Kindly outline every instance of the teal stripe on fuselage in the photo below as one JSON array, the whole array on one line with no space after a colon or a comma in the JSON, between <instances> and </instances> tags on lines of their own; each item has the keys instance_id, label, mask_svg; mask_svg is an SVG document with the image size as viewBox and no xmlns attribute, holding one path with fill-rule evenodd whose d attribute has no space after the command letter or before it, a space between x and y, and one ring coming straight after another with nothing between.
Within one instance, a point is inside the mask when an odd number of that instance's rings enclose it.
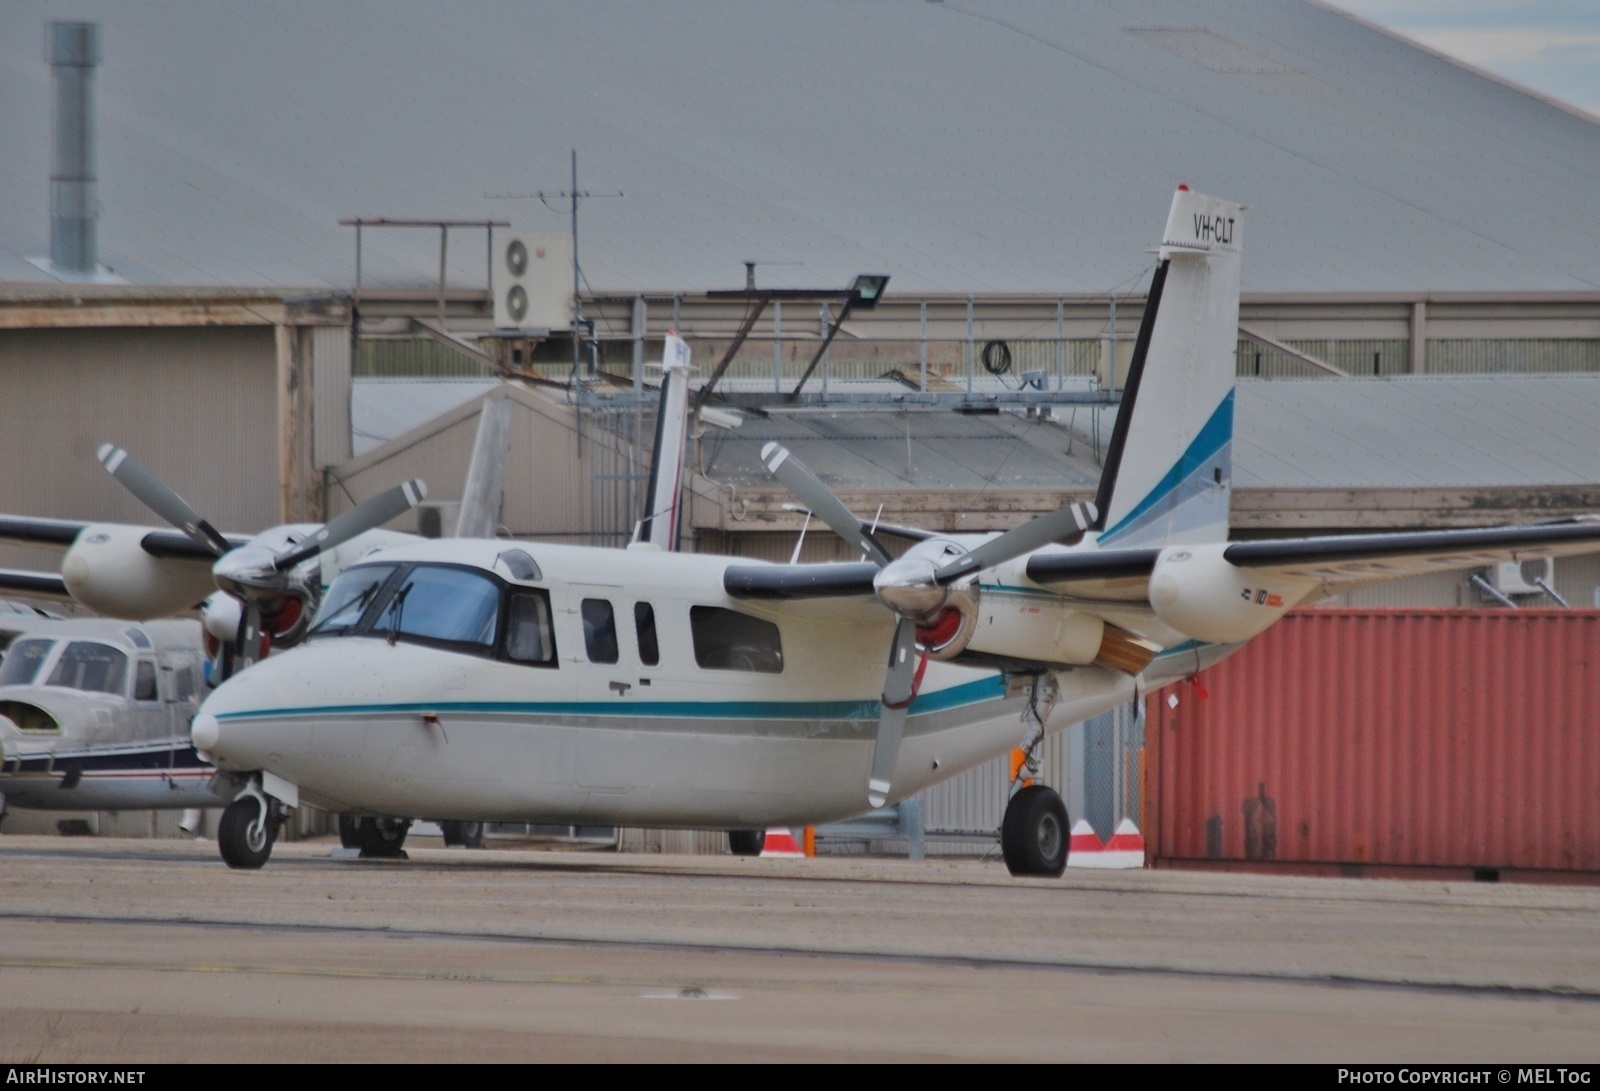
<instances>
[{"instance_id":1,"label":"teal stripe on fuselage","mask_svg":"<svg viewBox=\"0 0 1600 1091\"><path fill-rule=\"evenodd\" d=\"M1104 546L1152 509L1165 502L1200 468L1232 441L1233 433L1234 390L1230 390L1187 449L1144 499L1139 502L1118 524L1100 535L1099 542Z\"/></svg>"},{"instance_id":2,"label":"teal stripe on fuselage","mask_svg":"<svg viewBox=\"0 0 1600 1091\"><path fill-rule=\"evenodd\" d=\"M223 713L216 718L221 721L263 718L408 713L492 713L526 715L676 718L685 719L800 720L878 720L881 701L732 701L728 702L672 701L633 702L619 701L577 702L417 702L315 706ZM1003 698L1006 692L1001 676L995 676L916 696L909 710L912 715L931 713Z\"/></svg>"}]
</instances>

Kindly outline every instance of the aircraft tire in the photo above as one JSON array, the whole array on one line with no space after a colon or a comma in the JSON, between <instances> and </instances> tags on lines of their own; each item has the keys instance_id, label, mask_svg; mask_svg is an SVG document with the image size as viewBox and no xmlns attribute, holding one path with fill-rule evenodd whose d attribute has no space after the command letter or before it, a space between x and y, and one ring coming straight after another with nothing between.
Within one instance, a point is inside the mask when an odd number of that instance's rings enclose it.
<instances>
[{"instance_id":1,"label":"aircraft tire","mask_svg":"<svg viewBox=\"0 0 1600 1091\"><path fill-rule=\"evenodd\" d=\"M268 860L277 831L270 817L252 832L252 826L261 815L262 803L256 796L239 796L226 807L218 824L218 846L223 859L230 868L249 870L260 869Z\"/></svg>"},{"instance_id":2,"label":"aircraft tire","mask_svg":"<svg viewBox=\"0 0 1600 1091\"><path fill-rule=\"evenodd\" d=\"M389 817L375 817L367 816L353 819L356 844L362 858L406 859L403 845L411 824L409 820Z\"/></svg>"},{"instance_id":3,"label":"aircraft tire","mask_svg":"<svg viewBox=\"0 0 1600 1091\"><path fill-rule=\"evenodd\" d=\"M450 820L441 820L439 824L445 846L458 846L470 848L479 848L483 847L484 823L480 821Z\"/></svg>"},{"instance_id":4,"label":"aircraft tire","mask_svg":"<svg viewBox=\"0 0 1600 1091\"><path fill-rule=\"evenodd\" d=\"M759 856L764 846L765 830L734 830L728 832L729 849L734 855L748 857Z\"/></svg>"},{"instance_id":5,"label":"aircraft tire","mask_svg":"<svg viewBox=\"0 0 1600 1091\"><path fill-rule=\"evenodd\" d=\"M1065 871L1070 844L1070 828L1064 803L1057 792L1044 785L1029 785L1012 797L1005 811L1001 834L1002 855L1009 872L1015 876L1036 876L1059 877Z\"/></svg>"},{"instance_id":6,"label":"aircraft tire","mask_svg":"<svg viewBox=\"0 0 1600 1091\"><path fill-rule=\"evenodd\" d=\"M361 846L357 832L357 820L354 816L347 813L340 813L338 817L338 832L342 848L359 850Z\"/></svg>"}]
</instances>

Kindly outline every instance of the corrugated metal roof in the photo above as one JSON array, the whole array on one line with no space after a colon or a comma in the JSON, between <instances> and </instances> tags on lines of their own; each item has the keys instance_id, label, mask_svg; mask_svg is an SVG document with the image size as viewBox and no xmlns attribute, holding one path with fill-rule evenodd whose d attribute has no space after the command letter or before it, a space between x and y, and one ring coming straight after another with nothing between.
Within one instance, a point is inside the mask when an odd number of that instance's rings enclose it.
<instances>
[{"instance_id":1,"label":"corrugated metal roof","mask_svg":"<svg viewBox=\"0 0 1600 1091\"><path fill-rule=\"evenodd\" d=\"M351 400L353 455L357 458L466 402L487 393L501 384L499 380L395 379L357 379L352 384Z\"/></svg>"},{"instance_id":2,"label":"corrugated metal roof","mask_svg":"<svg viewBox=\"0 0 1600 1091\"><path fill-rule=\"evenodd\" d=\"M570 149L578 148L583 189L627 194L584 204L580 240L588 284L599 291L688 290L741 284L743 260L758 260L766 286L843 284L861 270L890 272L895 292L1068 292L1105 290L1139 273L1177 181L1248 203L1247 291L1592 289L1600 285L1600 130L1589 120L1316 4L1261 0L981 0L839 4L825 0L684 0L671 4L389 0L263 0L226 4L202 0L14 0L0 6L0 180L0 281L44 281L28 259L49 253L50 75L41 48L48 19L100 22L104 60L97 74L101 259L134 284L347 287L355 280L352 216L510 218L530 233L565 234L562 202L486 199L487 192L567 189ZM367 231L363 278L370 284L426 286L438 275L437 235L424 231ZM486 267L481 236L457 230L450 239L451 282L481 287Z\"/></svg>"},{"instance_id":3,"label":"corrugated metal roof","mask_svg":"<svg viewBox=\"0 0 1600 1091\"><path fill-rule=\"evenodd\" d=\"M1595 438L1595 423L1600 420L1600 375L1541 375L1242 382L1237 389L1234 485L1269 488L1325 487L1384 488L1466 486L1578 485L1600 481L1600 445Z\"/></svg>"},{"instance_id":4,"label":"corrugated metal roof","mask_svg":"<svg viewBox=\"0 0 1600 1091\"><path fill-rule=\"evenodd\" d=\"M1600 413L1600 375L1542 375L1241 382L1237 388L1234 456L1234 486L1254 489L1347 488L1351 489L1591 485L1600 479L1600 445L1593 436ZM740 487L765 487L772 481L760 463L759 450L767 441L780 441L829 484L837 489L1093 490L1116 410L1055 405L1053 422L1043 423L1012 412L966 414L948 410L861 408L842 402L834 407L774 412L766 418L748 415L737 429L708 429L702 446L707 476ZM357 379L352 396L357 456L495 387L496 382Z\"/></svg>"}]
</instances>

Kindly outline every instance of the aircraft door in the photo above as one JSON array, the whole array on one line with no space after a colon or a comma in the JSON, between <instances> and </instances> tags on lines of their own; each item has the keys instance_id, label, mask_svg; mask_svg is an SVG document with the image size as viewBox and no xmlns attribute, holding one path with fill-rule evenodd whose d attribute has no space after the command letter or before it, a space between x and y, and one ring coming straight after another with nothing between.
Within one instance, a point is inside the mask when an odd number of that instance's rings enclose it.
<instances>
[{"instance_id":1,"label":"aircraft door","mask_svg":"<svg viewBox=\"0 0 1600 1091\"><path fill-rule=\"evenodd\" d=\"M629 598L618 586L573 584L567 588L567 607L560 612L566 631L558 634L564 676L568 681L570 695L580 701L603 702L627 702L636 699L639 685L638 653Z\"/></svg>"},{"instance_id":2,"label":"aircraft door","mask_svg":"<svg viewBox=\"0 0 1600 1091\"><path fill-rule=\"evenodd\" d=\"M158 681L159 673L155 660L147 654L136 657L133 662L132 702L129 708L129 715L135 726L135 735L140 738L156 738L165 734L166 714Z\"/></svg>"}]
</instances>

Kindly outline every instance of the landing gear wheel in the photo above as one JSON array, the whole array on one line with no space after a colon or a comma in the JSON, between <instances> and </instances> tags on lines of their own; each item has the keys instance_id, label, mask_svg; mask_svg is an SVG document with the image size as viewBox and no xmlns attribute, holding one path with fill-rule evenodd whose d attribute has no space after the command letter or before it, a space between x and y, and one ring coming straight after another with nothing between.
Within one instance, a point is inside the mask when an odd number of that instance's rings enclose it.
<instances>
[{"instance_id":1,"label":"landing gear wheel","mask_svg":"<svg viewBox=\"0 0 1600 1091\"><path fill-rule=\"evenodd\" d=\"M358 820L355 816L342 812L338 817L338 830L341 846L345 849L360 849L357 831L357 824Z\"/></svg>"},{"instance_id":2,"label":"landing gear wheel","mask_svg":"<svg viewBox=\"0 0 1600 1091\"><path fill-rule=\"evenodd\" d=\"M483 844L484 823L477 821L451 820L441 820L439 823L445 847L460 846L470 848L481 848Z\"/></svg>"},{"instance_id":3,"label":"landing gear wheel","mask_svg":"<svg viewBox=\"0 0 1600 1091\"><path fill-rule=\"evenodd\" d=\"M728 832L729 848L734 855L750 857L759 856L764 846L765 830L734 830Z\"/></svg>"},{"instance_id":4,"label":"landing gear wheel","mask_svg":"<svg viewBox=\"0 0 1600 1091\"><path fill-rule=\"evenodd\" d=\"M1001 834L1002 855L1009 872L1015 876L1062 876L1067 863L1070 838L1067 812L1059 794L1044 785L1031 785L1020 790L1009 801L1004 816Z\"/></svg>"},{"instance_id":5,"label":"landing gear wheel","mask_svg":"<svg viewBox=\"0 0 1600 1091\"><path fill-rule=\"evenodd\" d=\"M245 794L234 799L225 809L218 825L218 843L220 852L227 865L236 869L259 869L265 864L270 855L277 833L278 822L270 803L253 794Z\"/></svg>"},{"instance_id":6,"label":"landing gear wheel","mask_svg":"<svg viewBox=\"0 0 1600 1091\"><path fill-rule=\"evenodd\" d=\"M410 820L384 816L377 817L341 815L340 822L341 844L358 849L362 858L407 859L403 845L411 824Z\"/></svg>"}]
</instances>

